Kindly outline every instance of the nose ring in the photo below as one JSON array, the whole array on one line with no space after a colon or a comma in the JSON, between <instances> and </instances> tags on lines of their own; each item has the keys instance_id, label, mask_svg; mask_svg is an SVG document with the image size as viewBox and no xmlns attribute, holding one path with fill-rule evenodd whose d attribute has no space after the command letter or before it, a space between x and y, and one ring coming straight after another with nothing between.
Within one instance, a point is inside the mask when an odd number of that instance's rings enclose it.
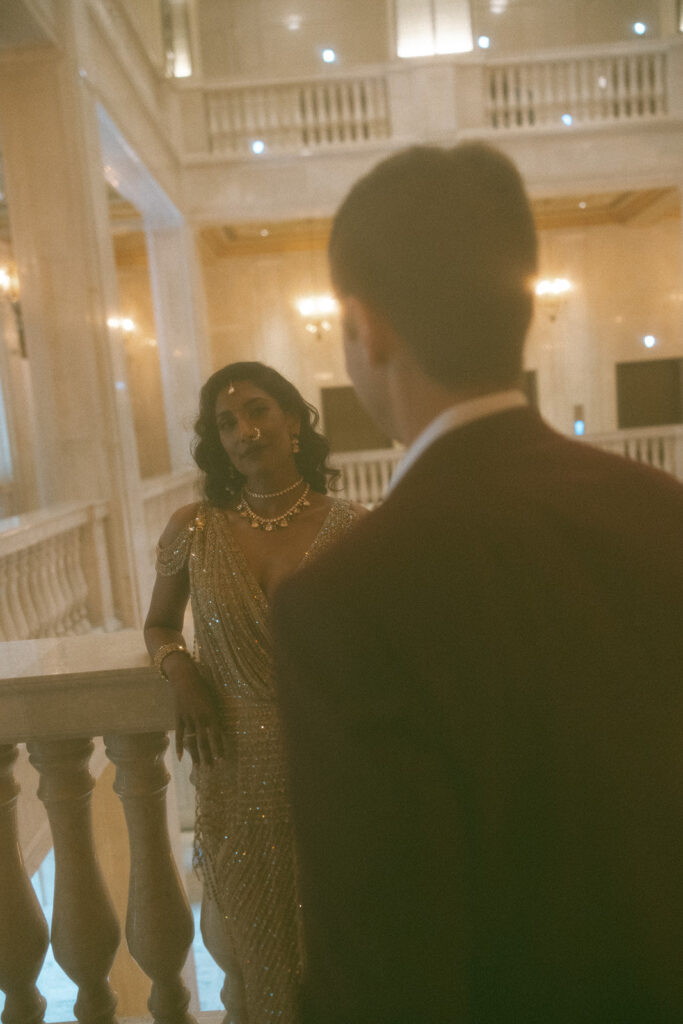
<instances>
[{"instance_id":1,"label":"nose ring","mask_svg":"<svg viewBox=\"0 0 683 1024\"><path fill-rule=\"evenodd\" d=\"M261 435L261 431L259 427L255 427L252 433L249 435L247 439L256 441L260 439Z\"/></svg>"}]
</instances>

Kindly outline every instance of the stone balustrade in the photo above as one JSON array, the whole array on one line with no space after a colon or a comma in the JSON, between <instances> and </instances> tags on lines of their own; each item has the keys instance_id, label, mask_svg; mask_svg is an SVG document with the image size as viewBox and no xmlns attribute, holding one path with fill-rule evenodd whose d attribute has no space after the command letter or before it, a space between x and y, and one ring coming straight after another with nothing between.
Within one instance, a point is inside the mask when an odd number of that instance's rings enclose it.
<instances>
[{"instance_id":1,"label":"stone balustrade","mask_svg":"<svg viewBox=\"0 0 683 1024\"><path fill-rule=\"evenodd\" d=\"M31 638L84 634L96 626L111 631L119 626L114 610L106 540L107 508L106 503L66 505L0 520L0 642L25 640Z\"/></svg>"},{"instance_id":2,"label":"stone balustrade","mask_svg":"<svg viewBox=\"0 0 683 1024\"><path fill-rule=\"evenodd\" d=\"M668 114L667 50L660 44L646 46L607 46L600 48L587 47L570 54L561 51L527 58L490 60L485 68L486 128L507 131L613 122L648 120Z\"/></svg>"},{"instance_id":3,"label":"stone balustrade","mask_svg":"<svg viewBox=\"0 0 683 1024\"><path fill-rule=\"evenodd\" d=\"M683 481L683 427L675 426L661 426L663 427L636 428L607 433L592 435L586 438L588 442L607 451L646 463L671 474Z\"/></svg>"},{"instance_id":4,"label":"stone balustrade","mask_svg":"<svg viewBox=\"0 0 683 1024\"><path fill-rule=\"evenodd\" d=\"M76 503L0 519L0 642L85 634L94 629L110 632L121 628L114 605L107 538L108 508L106 502ZM177 508L198 498L197 472L186 470L142 481L142 495L147 536L149 590L153 581L155 545L172 512Z\"/></svg>"},{"instance_id":5,"label":"stone balustrade","mask_svg":"<svg viewBox=\"0 0 683 1024\"><path fill-rule=\"evenodd\" d=\"M362 146L383 141L447 137L455 132L481 135L540 129L561 131L573 126L636 123L681 115L677 84L683 50L680 44L662 41L582 46L537 54L532 58L495 58L479 53L389 62L344 73L335 71L305 79L262 82L190 82L175 85L179 104L185 161L239 159L293 153L304 155L318 151ZM254 141L263 145L252 151Z\"/></svg>"},{"instance_id":6,"label":"stone balustrade","mask_svg":"<svg viewBox=\"0 0 683 1024\"><path fill-rule=\"evenodd\" d=\"M173 859L167 825L165 795L169 777L164 762L168 730L174 726L170 690L148 661L140 632L124 632L4 644L0 684L0 988L7 994L2 1024L41 1024L46 1003L35 985L48 944L48 928L27 877L18 843L16 812L18 789L13 772L18 743L27 742L31 762L40 776L38 795L47 810L54 846L56 873L53 917L49 933L55 958L79 989L74 1011L78 1020L115 1024L116 998L107 980L120 939L120 929L94 850L90 801L94 782L89 768L93 737L103 736L108 756L116 768L115 789L124 807L130 850L130 878L126 932L129 951L150 980L149 1010L157 1024L193 1024L188 1011L189 993L180 975L193 937L192 914Z\"/></svg>"}]
</instances>

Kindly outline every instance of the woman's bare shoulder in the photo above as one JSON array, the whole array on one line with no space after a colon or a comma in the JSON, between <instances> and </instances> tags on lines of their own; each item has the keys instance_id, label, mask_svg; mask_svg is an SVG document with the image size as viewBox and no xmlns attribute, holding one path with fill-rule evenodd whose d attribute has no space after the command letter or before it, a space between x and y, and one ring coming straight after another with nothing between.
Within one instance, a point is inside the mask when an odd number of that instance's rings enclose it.
<instances>
[{"instance_id":1,"label":"woman's bare shoulder","mask_svg":"<svg viewBox=\"0 0 683 1024\"><path fill-rule=\"evenodd\" d=\"M195 502L180 508L173 512L159 540L159 546L166 547L173 543L182 531L188 527L195 519L201 503Z\"/></svg>"}]
</instances>

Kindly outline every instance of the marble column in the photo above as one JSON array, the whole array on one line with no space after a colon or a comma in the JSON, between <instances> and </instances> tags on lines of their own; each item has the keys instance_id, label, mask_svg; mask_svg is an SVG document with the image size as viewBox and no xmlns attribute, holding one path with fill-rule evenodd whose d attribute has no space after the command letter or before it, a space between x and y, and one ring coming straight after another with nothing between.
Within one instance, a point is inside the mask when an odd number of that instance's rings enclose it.
<instances>
[{"instance_id":1,"label":"marble column","mask_svg":"<svg viewBox=\"0 0 683 1024\"><path fill-rule=\"evenodd\" d=\"M107 327L107 317L118 305L105 182L95 100L79 70L79 50L87 44L84 6L65 0L55 10L60 45L12 52L0 62L0 136L14 250L20 286L35 415L35 457L40 504L45 507L67 501L109 500L111 562L115 569L114 592L120 619L127 625L139 624L143 611L141 596L148 560L133 423L125 373L123 338Z\"/></svg>"}]
</instances>

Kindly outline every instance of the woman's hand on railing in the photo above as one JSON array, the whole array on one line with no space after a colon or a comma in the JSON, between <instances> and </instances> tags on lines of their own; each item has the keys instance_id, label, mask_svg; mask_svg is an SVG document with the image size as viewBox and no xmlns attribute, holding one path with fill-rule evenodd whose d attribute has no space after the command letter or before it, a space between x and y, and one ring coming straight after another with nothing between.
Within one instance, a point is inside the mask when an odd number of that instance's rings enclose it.
<instances>
[{"instance_id":1,"label":"woman's hand on railing","mask_svg":"<svg viewBox=\"0 0 683 1024\"><path fill-rule=\"evenodd\" d=\"M215 759L222 757L225 752L221 713L218 701L201 674L196 662L185 652L173 652L164 659L164 671L174 690L176 710L176 753L180 761L184 749L188 750L194 764L212 765Z\"/></svg>"}]
</instances>

